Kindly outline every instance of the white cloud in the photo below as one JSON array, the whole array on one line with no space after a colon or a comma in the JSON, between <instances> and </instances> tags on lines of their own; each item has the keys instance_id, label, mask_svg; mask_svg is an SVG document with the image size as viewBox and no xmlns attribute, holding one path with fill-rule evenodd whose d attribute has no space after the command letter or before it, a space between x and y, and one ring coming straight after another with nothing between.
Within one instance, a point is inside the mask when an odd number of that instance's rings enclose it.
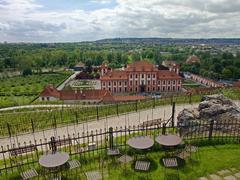
<instances>
[{"instance_id":1,"label":"white cloud","mask_svg":"<svg viewBox=\"0 0 240 180\"><path fill-rule=\"evenodd\" d=\"M102 38L121 37L212 37L240 37L240 26L238 22L240 18L240 1L238 0L149 0L145 1L133 0L117 0L117 6L111 9L100 9L92 11L86 11L82 9L61 12L43 11L44 7L38 4L33 0L0 0L0 33L3 35L1 40L23 41L24 39L27 41L72 41L93 40ZM94 0L91 2L106 3L112 2L111 0ZM17 24L18 28L14 27Z\"/></svg>"}]
</instances>

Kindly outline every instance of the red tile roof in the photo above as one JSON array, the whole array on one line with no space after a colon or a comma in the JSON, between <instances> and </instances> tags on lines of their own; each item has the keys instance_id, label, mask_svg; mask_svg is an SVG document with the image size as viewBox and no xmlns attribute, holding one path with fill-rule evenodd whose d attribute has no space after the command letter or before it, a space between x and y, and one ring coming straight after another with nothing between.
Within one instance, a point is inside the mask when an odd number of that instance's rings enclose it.
<instances>
[{"instance_id":1,"label":"red tile roof","mask_svg":"<svg viewBox=\"0 0 240 180\"><path fill-rule=\"evenodd\" d=\"M158 69L154 66L156 65L154 65L149 62L145 60L141 61L137 61L132 64L129 64L126 69L126 71L130 71L130 72L134 71L138 71L142 72L147 71L158 71Z\"/></svg>"},{"instance_id":2,"label":"red tile roof","mask_svg":"<svg viewBox=\"0 0 240 180\"><path fill-rule=\"evenodd\" d=\"M116 70L114 71L108 72L108 73L100 77L100 80L126 80L128 79L127 74L125 71Z\"/></svg>"},{"instance_id":3,"label":"red tile roof","mask_svg":"<svg viewBox=\"0 0 240 180\"><path fill-rule=\"evenodd\" d=\"M240 80L239 80L235 82L234 82L233 86L236 87L240 87Z\"/></svg>"},{"instance_id":4,"label":"red tile roof","mask_svg":"<svg viewBox=\"0 0 240 180\"><path fill-rule=\"evenodd\" d=\"M159 80L163 79L163 80L167 79L168 80L181 80L182 78L182 77L178 75L174 72L166 70L159 70L157 75Z\"/></svg>"},{"instance_id":5,"label":"red tile roof","mask_svg":"<svg viewBox=\"0 0 240 180\"><path fill-rule=\"evenodd\" d=\"M109 91L105 90L100 90L94 89L92 90L86 90L78 91L70 90L60 91L60 99L63 100L86 100L84 99L89 100L101 100L105 93Z\"/></svg>"},{"instance_id":6,"label":"red tile roof","mask_svg":"<svg viewBox=\"0 0 240 180\"><path fill-rule=\"evenodd\" d=\"M58 90L52 85L47 85L47 87L46 85L44 89L39 95L39 96L44 97L54 97L59 98L60 96L60 94Z\"/></svg>"},{"instance_id":7,"label":"red tile roof","mask_svg":"<svg viewBox=\"0 0 240 180\"><path fill-rule=\"evenodd\" d=\"M191 57L190 55L186 61L186 63L190 64L198 62L200 62L200 60L197 56L193 55Z\"/></svg>"}]
</instances>

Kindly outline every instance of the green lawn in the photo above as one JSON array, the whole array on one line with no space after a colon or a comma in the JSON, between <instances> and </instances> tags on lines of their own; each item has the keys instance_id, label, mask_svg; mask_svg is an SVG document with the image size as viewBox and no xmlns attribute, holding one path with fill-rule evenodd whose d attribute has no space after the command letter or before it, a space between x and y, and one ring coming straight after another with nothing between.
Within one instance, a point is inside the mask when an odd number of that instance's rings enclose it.
<instances>
[{"instance_id":1,"label":"green lawn","mask_svg":"<svg viewBox=\"0 0 240 180\"><path fill-rule=\"evenodd\" d=\"M84 172L96 170L103 174L104 174L104 179L112 180L129 179L142 179L157 180L161 180L167 177L167 179L177 179L177 169L165 169L162 164L161 159L166 155L160 147L157 146L147 154L147 158L151 161L151 168L149 172L135 172L133 162L126 165L126 166L119 163L118 161L106 156L106 151L98 151L86 153L79 154L71 156L71 159L78 159L81 163L81 168L75 170L69 171L63 171L63 175L68 179L84 179ZM229 144L227 145L202 146L197 153L191 155L191 157L185 161L178 161L182 163L179 168L179 173L180 179L187 180L197 180L199 177L206 176L213 173L217 174L217 171L225 169L235 168L238 170L235 172L240 172L240 165L239 161L240 157L239 148L240 150L240 144ZM19 179L19 173L12 173L9 171L8 179ZM121 151L124 155L126 153L129 155L134 156L135 152L131 150L122 148ZM41 173L41 169L37 162L34 167ZM0 179L6 179L6 175L3 175ZM103 162L98 160L103 159Z\"/></svg>"}]
</instances>

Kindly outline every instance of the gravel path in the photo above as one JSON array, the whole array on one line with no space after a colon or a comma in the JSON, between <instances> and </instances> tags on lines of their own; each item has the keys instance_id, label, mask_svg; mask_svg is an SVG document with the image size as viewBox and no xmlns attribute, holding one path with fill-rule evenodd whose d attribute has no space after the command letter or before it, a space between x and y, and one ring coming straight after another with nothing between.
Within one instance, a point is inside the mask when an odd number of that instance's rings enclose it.
<instances>
[{"instance_id":1,"label":"gravel path","mask_svg":"<svg viewBox=\"0 0 240 180\"><path fill-rule=\"evenodd\" d=\"M34 138L37 140L47 138L49 138L54 135L61 136L69 134L71 135L74 133L81 133L84 131L93 131L106 128L112 127L131 126L135 125L136 126L141 123L148 120L160 118L165 120L170 118L171 116L172 107L169 105L164 105L166 106L161 106L154 109L141 110L137 112L132 112L130 113L117 116L114 116L98 120L91 121L83 123L76 125L71 125L64 127L60 127L55 130L54 129L50 129L32 134L26 134L17 136L11 138L4 138L0 139L0 143L2 146L6 146L7 144L14 143L20 143L32 141L33 143ZM179 112L184 108L192 108L197 106L197 104L183 104L179 105L176 105L175 121L176 121L176 117Z\"/></svg>"}]
</instances>

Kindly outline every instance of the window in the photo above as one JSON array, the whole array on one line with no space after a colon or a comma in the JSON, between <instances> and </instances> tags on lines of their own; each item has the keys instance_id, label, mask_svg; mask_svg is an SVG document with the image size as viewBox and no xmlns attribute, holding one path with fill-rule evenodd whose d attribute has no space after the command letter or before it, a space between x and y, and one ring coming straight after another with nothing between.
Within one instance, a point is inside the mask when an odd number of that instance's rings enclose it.
<instances>
[{"instance_id":1,"label":"window","mask_svg":"<svg viewBox=\"0 0 240 180\"><path fill-rule=\"evenodd\" d=\"M148 91L150 91L150 88L148 86Z\"/></svg>"},{"instance_id":2,"label":"window","mask_svg":"<svg viewBox=\"0 0 240 180\"><path fill-rule=\"evenodd\" d=\"M125 81L125 85L127 85L127 81Z\"/></svg>"},{"instance_id":3,"label":"window","mask_svg":"<svg viewBox=\"0 0 240 180\"><path fill-rule=\"evenodd\" d=\"M169 84L172 82L168 81L168 85Z\"/></svg>"},{"instance_id":4,"label":"window","mask_svg":"<svg viewBox=\"0 0 240 180\"><path fill-rule=\"evenodd\" d=\"M130 86L132 86L132 81L130 81Z\"/></svg>"},{"instance_id":5,"label":"window","mask_svg":"<svg viewBox=\"0 0 240 180\"><path fill-rule=\"evenodd\" d=\"M173 84L175 84L175 80L173 80Z\"/></svg>"},{"instance_id":6,"label":"window","mask_svg":"<svg viewBox=\"0 0 240 180\"><path fill-rule=\"evenodd\" d=\"M150 74L148 74L148 78L150 78Z\"/></svg>"},{"instance_id":7,"label":"window","mask_svg":"<svg viewBox=\"0 0 240 180\"><path fill-rule=\"evenodd\" d=\"M160 85L160 81L158 81L159 86Z\"/></svg>"},{"instance_id":8,"label":"window","mask_svg":"<svg viewBox=\"0 0 240 180\"><path fill-rule=\"evenodd\" d=\"M163 87L163 91L165 91L165 87Z\"/></svg>"},{"instance_id":9,"label":"window","mask_svg":"<svg viewBox=\"0 0 240 180\"><path fill-rule=\"evenodd\" d=\"M138 81L136 81L135 84L138 85Z\"/></svg>"},{"instance_id":10,"label":"window","mask_svg":"<svg viewBox=\"0 0 240 180\"><path fill-rule=\"evenodd\" d=\"M153 85L155 85L155 81L153 81Z\"/></svg>"},{"instance_id":11,"label":"window","mask_svg":"<svg viewBox=\"0 0 240 180\"><path fill-rule=\"evenodd\" d=\"M103 82L103 86L105 86L105 82Z\"/></svg>"},{"instance_id":12,"label":"window","mask_svg":"<svg viewBox=\"0 0 240 180\"><path fill-rule=\"evenodd\" d=\"M158 87L158 91L160 91L160 87Z\"/></svg>"},{"instance_id":13,"label":"window","mask_svg":"<svg viewBox=\"0 0 240 180\"><path fill-rule=\"evenodd\" d=\"M153 91L155 91L155 88L153 86Z\"/></svg>"},{"instance_id":14,"label":"window","mask_svg":"<svg viewBox=\"0 0 240 180\"><path fill-rule=\"evenodd\" d=\"M178 84L181 84L181 81L179 79Z\"/></svg>"},{"instance_id":15,"label":"window","mask_svg":"<svg viewBox=\"0 0 240 180\"><path fill-rule=\"evenodd\" d=\"M148 85L150 85L150 81L148 81Z\"/></svg>"},{"instance_id":16,"label":"window","mask_svg":"<svg viewBox=\"0 0 240 180\"><path fill-rule=\"evenodd\" d=\"M121 82L119 82L119 86L121 86Z\"/></svg>"},{"instance_id":17,"label":"window","mask_svg":"<svg viewBox=\"0 0 240 180\"><path fill-rule=\"evenodd\" d=\"M119 92L122 92L122 88L119 88Z\"/></svg>"},{"instance_id":18,"label":"window","mask_svg":"<svg viewBox=\"0 0 240 180\"><path fill-rule=\"evenodd\" d=\"M136 73L135 78L138 78L138 75Z\"/></svg>"},{"instance_id":19,"label":"window","mask_svg":"<svg viewBox=\"0 0 240 180\"><path fill-rule=\"evenodd\" d=\"M125 86L125 91L126 93L127 89Z\"/></svg>"},{"instance_id":20,"label":"window","mask_svg":"<svg viewBox=\"0 0 240 180\"><path fill-rule=\"evenodd\" d=\"M163 85L165 85L165 79L163 82Z\"/></svg>"},{"instance_id":21,"label":"window","mask_svg":"<svg viewBox=\"0 0 240 180\"><path fill-rule=\"evenodd\" d=\"M109 82L109 86L111 86L111 82Z\"/></svg>"},{"instance_id":22,"label":"window","mask_svg":"<svg viewBox=\"0 0 240 180\"><path fill-rule=\"evenodd\" d=\"M178 87L178 92L180 89L180 87Z\"/></svg>"},{"instance_id":23,"label":"window","mask_svg":"<svg viewBox=\"0 0 240 180\"><path fill-rule=\"evenodd\" d=\"M111 91L111 88L109 88L109 91Z\"/></svg>"},{"instance_id":24,"label":"window","mask_svg":"<svg viewBox=\"0 0 240 180\"><path fill-rule=\"evenodd\" d=\"M152 77L155 78L155 74L153 74Z\"/></svg>"},{"instance_id":25,"label":"window","mask_svg":"<svg viewBox=\"0 0 240 180\"><path fill-rule=\"evenodd\" d=\"M170 91L170 87L168 85L168 91Z\"/></svg>"},{"instance_id":26,"label":"window","mask_svg":"<svg viewBox=\"0 0 240 180\"><path fill-rule=\"evenodd\" d=\"M142 78L144 78L144 74L142 74Z\"/></svg>"},{"instance_id":27,"label":"window","mask_svg":"<svg viewBox=\"0 0 240 180\"><path fill-rule=\"evenodd\" d=\"M136 87L135 89L136 93L138 90Z\"/></svg>"},{"instance_id":28,"label":"window","mask_svg":"<svg viewBox=\"0 0 240 180\"><path fill-rule=\"evenodd\" d=\"M49 97L47 97L47 101L49 101Z\"/></svg>"},{"instance_id":29,"label":"window","mask_svg":"<svg viewBox=\"0 0 240 180\"><path fill-rule=\"evenodd\" d=\"M132 88L130 88L130 91L132 91Z\"/></svg>"},{"instance_id":30,"label":"window","mask_svg":"<svg viewBox=\"0 0 240 180\"><path fill-rule=\"evenodd\" d=\"M175 86L174 87L173 85L172 90L175 91Z\"/></svg>"},{"instance_id":31,"label":"window","mask_svg":"<svg viewBox=\"0 0 240 180\"><path fill-rule=\"evenodd\" d=\"M114 80L114 86L116 86L116 82Z\"/></svg>"},{"instance_id":32,"label":"window","mask_svg":"<svg viewBox=\"0 0 240 180\"><path fill-rule=\"evenodd\" d=\"M114 86L114 92L116 92L116 88Z\"/></svg>"},{"instance_id":33,"label":"window","mask_svg":"<svg viewBox=\"0 0 240 180\"><path fill-rule=\"evenodd\" d=\"M133 76L132 75L131 73L130 76L131 80Z\"/></svg>"},{"instance_id":34,"label":"window","mask_svg":"<svg viewBox=\"0 0 240 180\"><path fill-rule=\"evenodd\" d=\"M44 101L44 97L42 97L42 101Z\"/></svg>"}]
</instances>

